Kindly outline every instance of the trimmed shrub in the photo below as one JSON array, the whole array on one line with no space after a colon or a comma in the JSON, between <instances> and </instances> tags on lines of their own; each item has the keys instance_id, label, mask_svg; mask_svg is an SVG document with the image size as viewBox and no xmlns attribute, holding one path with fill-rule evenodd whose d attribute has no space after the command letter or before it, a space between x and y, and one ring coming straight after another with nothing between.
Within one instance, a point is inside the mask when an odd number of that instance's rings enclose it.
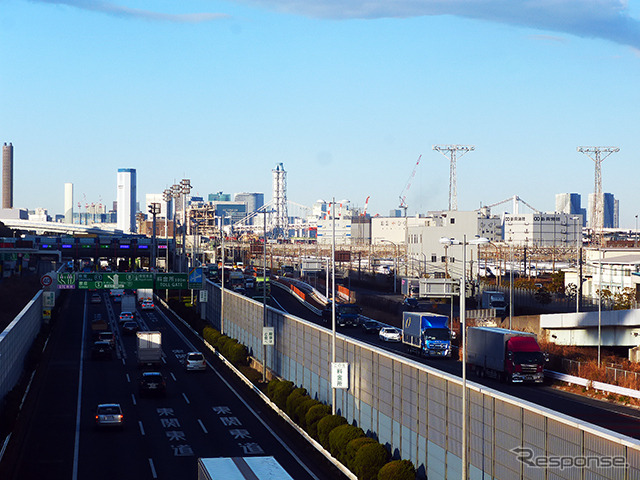
<instances>
[{"instance_id":1,"label":"trimmed shrub","mask_svg":"<svg viewBox=\"0 0 640 480\"><path fill-rule=\"evenodd\" d=\"M327 415L318 422L317 429L318 440L327 450L329 447L329 435L331 431L335 428L339 426L347 423L347 420L343 417L339 415Z\"/></svg>"},{"instance_id":2,"label":"trimmed shrub","mask_svg":"<svg viewBox=\"0 0 640 480\"><path fill-rule=\"evenodd\" d=\"M318 404L318 405L311 406L305 416L306 429L311 437L317 440L318 438L317 427L320 420L327 416L331 414L331 407L327 405Z\"/></svg>"},{"instance_id":3,"label":"trimmed shrub","mask_svg":"<svg viewBox=\"0 0 640 480\"><path fill-rule=\"evenodd\" d=\"M346 445L352 440L356 438L365 437L364 431L360 428L349 424L345 424L334 428L329 434L329 450L332 455L341 462L343 462L346 454Z\"/></svg>"},{"instance_id":4,"label":"trimmed shrub","mask_svg":"<svg viewBox=\"0 0 640 480\"><path fill-rule=\"evenodd\" d=\"M387 462L389 458L389 454L386 448L378 442L362 445L356 453L353 464L354 472L357 476L359 480L376 480L378 474L380 470Z\"/></svg>"},{"instance_id":5,"label":"trimmed shrub","mask_svg":"<svg viewBox=\"0 0 640 480\"><path fill-rule=\"evenodd\" d=\"M411 461L407 460L394 460L384 465L380 470L377 477L377 480L415 480L416 474L415 468Z\"/></svg>"},{"instance_id":6,"label":"trimmed shrub","mask_svg":"<svg viewBox=\"0 0 640 480\"><path fill-rule=\"evenodd\" d=\"M356 454L359 449L363 446L367 444L377 443L373 438L367 437L360 437L354 439L347 443L344 456L344 460L343 464L353 471L354 469L353 465Z\"/></svg>"},{"instance_id":7,"label":"trimmed shrub","mask_svg":"<svg viewBox=\"0 0 640 480\"><path fill-rule=\"evenodd\" d=\"M248 352L246 346L237 342L227 342L226 347L225 357L234 365L238 366L247 364Z\"/></svg>"},{"instance_id":8,"label":"trimmed shrub","mask_svg":"<svg viewBox=\"0 0 640 480\"><path fill-rule=\"evenodd\" d=\"M272 400L280 409L285 410L286 406L286 401L288 397L291 393L294 387L293 382L289 381L282 381L274 388Z\"/></svg>"},{"instance_id":9,"label":"trimmed shrub","mask_svg":"<svg viewBox=\"0 0 640 480\"><path fill-rule=\"evenodd\" d=\"M302 387L299 387L294 389L288 397L285 404L286 406L285 411L290 418L294 419L295 411L298 405L308 398L306 389Z\"/></svg>"},{"instance_id":10,"label":"trimmed shrub","mask_svg":"<svg viewBox=\"0 0 640 480\"><path fill-rule=\"evenodd\" d=\"M305 430L307 430L307 426L306 417L308 411L313 407L317 405L323 405L319 401L306 396L297 406L295 410L292 418L299 426Z\"/></svg>"},{"instance_id":11,"label":"trimmed shrub","mask_svg":"<svg viewBox=\"0 0 640 480\"><path fill-rule=\"evenodd\" d=\"M273 399L273 393L276 386L280 383L280 379L276 378L272 378L268 384L267 387L267 395L272 401Z\"/></svg>"},{"instance_id":12,"label":"trimmed shrub","mask_svg":"<svg viewBox=\"0 0 640 480\"><path fill-rule=\"evenodd\" d=\"M226 343L232 340L231 338L225 335L220 335L217 340L215 346L216 349L220 351L224 357L225 354L224 354Z\"/></svg>"}]
</instances>

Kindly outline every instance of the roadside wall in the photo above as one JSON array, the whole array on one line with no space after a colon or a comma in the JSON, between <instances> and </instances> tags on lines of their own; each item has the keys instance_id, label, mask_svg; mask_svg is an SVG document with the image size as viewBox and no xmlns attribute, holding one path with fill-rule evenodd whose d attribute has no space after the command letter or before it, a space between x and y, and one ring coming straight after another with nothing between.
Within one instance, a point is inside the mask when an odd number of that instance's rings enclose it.
<instances>
[{"instance_id":1,"label":"roadside wall","mask_svg":"<svg viewBox=\"0 0 640 480\"><path fill-rule=\"evenodd\" d=\"M338 412L389 447L392 454L412 461L417 467L420 478L439 479L457 479L461 478L462 424L461 379L374 346L336 334L336 361L349 363L349 390L337 390L336 403ZM552 478L557 479L592 478L611 479L640 478L640 442L531 404L472 382L467 382L469 470L470 479L488 478L510 480L515 478L532 479ZM329 378L332 338L330 330L269 308L266 323L275 328L276 346L267 348L266 366L275 374L306 388L312 396L328 404L332 397ZM263 317L262 304L225 290L224 327L226 333L248 346L253 356L264 361L261 339ZM600 468L591 464L583 469L574 467L540 469L525 466L510 449L519 446L529 449L534 457L623 457L629 468ZM215 327L220 328L220 289L208 281L209 299L206 316Z\"/></svg>"}]
</instances>

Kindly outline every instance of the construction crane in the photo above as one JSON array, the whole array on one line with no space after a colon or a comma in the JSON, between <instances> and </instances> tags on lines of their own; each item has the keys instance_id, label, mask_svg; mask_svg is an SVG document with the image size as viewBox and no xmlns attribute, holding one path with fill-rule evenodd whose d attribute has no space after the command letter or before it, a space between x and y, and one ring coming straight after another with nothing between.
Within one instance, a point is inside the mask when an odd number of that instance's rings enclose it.
<instances>
[{"instance_id":1,"label":"construction crane","mask_svg":"<svg viewBox=\"0 0 640 480\"><path fill-rule=\"evenodd\" d=\"M366 214L370 197L371 196L367 196L366 201L365 199L365 204L363 212L361 215L361 216L366 217Z\"/></svg>"},{"instance_id":2,"label":"construction crane","mask_svg":"<svg viewBox=\"0 0 640 480\"><path fill-rule=\"evenodd\" d=\"M513 213L518 213L517 208L517 202L519 201L532 210L536 213L542 212L525 201L517 195L513 196L499 202L494 203L490 205L487 205L481 208L492 208L499 205L509 202L513 202Z\"/></svg>"},{"instance_id":3,"label":"construction crane","mask_svg":"<svg viewBox=\"0 0 640 480\"><path fill-rule=\"evenodd\" d=\"M404 209L406 218L407 205L405 201L406 200L406 196L412 184L413 179L415 176L418 167L421 160L422 155L420 155L417 160L417 161L409 178L399 197L400 199L400 203L399 208Z\"/></svg>"}]
</instances>

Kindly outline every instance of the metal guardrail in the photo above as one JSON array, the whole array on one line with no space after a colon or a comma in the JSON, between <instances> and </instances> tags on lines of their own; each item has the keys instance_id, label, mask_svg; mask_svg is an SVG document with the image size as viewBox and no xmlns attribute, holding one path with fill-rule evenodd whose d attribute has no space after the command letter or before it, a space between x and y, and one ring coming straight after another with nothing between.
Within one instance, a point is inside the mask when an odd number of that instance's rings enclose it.
<instances>
[{"instance_id":1,"label":"metal guardrail","mask_svg":"<svg viewBox=\"0 0 640 480\"><path fill-rule=\"evenodd\" d=\"M581 385L587 388L592 388L597 391L612 393L637 399L640 399L640 391L637 390L599 382L592 381L584 378L557 372L545 370L545 376L571 384Z\"/></svg>"}]
</instances>

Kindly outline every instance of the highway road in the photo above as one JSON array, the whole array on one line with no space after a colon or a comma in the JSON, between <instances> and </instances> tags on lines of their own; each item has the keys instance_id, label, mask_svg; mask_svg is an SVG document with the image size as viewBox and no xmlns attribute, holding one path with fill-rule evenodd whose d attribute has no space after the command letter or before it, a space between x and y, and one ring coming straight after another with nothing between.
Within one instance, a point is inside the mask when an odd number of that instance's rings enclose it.
<instances>
[{"instance_id":1,"label":"highway road","mask_svg":"<svg viewBox=\"0 0 640 480\"><path fill-rule=\"evenodd\" d=\"M65 298L62 312L54 328L41 365L34 378L23 410L0 467L0 476L3 480L48 479L195 479L197 457L274 456L293 478L326 480L344 478L341 474L268 408L213 355L182 325L174 324L160 309L137 312L143 329L162 331L164 358L160 369L167 381L166 396L140 397L138 383L142 370L138 367L135 352L135 336L123 336L116 323L116 313L121 309L103 292L101 304L89 304L83 291L69 293ZM111 360L93 360L90 355L91 337L89 323L95 312L107 316L116 332L116 353ZM97 404L112 402L121 404L125 420L124 429L96 429L94 419ZM205 352L209 367L205 372L186 372L181 363L184 353L196 350Z\"/></svg>"},{"instance_id":2,"label":"highway road","mask_svg":"<svg viewBox=\"0 0 640 480\"><path fill-rule=\"evenodd\" d=\"M549 385L507 384L488 378L481 378L470 374L468 378L471 381L541 406L640 440L640 409L625 406L562 391ZM442 371L461 377L461 362L449 359L430 359L407 353L404 344L384 342L375 334L363 333L360 328L345 327L337 329L339 333L350 336L359 340L407 357ZM289 313L317 324L331 328L330 324L325 324L320 316L313 313L292 295L284 290L276 287L272 289L274 303L278 304L280 308Z\"/></svg>"}]
</instances>

